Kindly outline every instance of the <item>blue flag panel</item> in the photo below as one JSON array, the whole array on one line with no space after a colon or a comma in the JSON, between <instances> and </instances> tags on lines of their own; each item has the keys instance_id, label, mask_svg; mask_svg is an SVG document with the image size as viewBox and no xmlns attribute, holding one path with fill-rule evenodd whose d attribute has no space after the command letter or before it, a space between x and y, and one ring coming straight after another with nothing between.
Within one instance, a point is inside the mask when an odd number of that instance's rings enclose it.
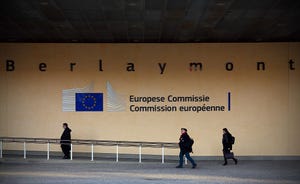
<instances>
[{"instance_id":1,"label":"blue flag panel","mask_svg":"<svg viewBox=\"0 0 300 184\"><path fill-rule=\"evenodd\" d=\"M76 93L76 111L103 111L103 93Z\"/></svg>"}]
</instances>

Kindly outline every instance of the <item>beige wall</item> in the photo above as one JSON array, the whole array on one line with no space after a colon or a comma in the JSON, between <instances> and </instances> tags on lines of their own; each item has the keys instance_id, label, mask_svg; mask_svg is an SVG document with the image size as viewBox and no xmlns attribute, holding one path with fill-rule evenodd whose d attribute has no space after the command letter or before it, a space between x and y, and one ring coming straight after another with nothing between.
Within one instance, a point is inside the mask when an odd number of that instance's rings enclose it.
<instances>
[{"instance_id":1,"label":"beige wall","mask_svg":"<svg viewBox=\"0 0 300 184\"><path fill-rule=\"evenodd\" d=\"M0 136L36 137L59 138L62 131L61 122L69 122L70 126L73 131L72 138L84 139L137 140L148 141L164 141L177 142L180 128L185 127L189 129L189 133L195 140L194 155L221 155L221 128L226 127L233 133L236 138L235 152L239 155L300 155L300 150L298 132L300 128L300 70L299 66L300 54L300 43L284 43L196 44L9 44L1 43L0 51ZM128 111L128 96L132 94L139 96L165 96L172 94L181 96L200 95L204 94L210 96L211 100L208 105L223 105L227 107L227 94L230 90L232 94L232 110L223 112L141 112L135 113ZM97 112L62 112L62 89L85 87L94 81L94 92L103 92L106 98L106 81L111 83L114 89L125 97L127 105L127 112ZM189 72L189 63L195 61L203 63L203 71ZM5 71L6 59L14 59L16 68L14 72ZM266 71L256 71L256 65L257 61L264 61L266 65ZM127 62L134 62L136 72L126 72ZM47 72L40 72L37 65L42 62L47 63ZM228 60L234 64L234 69L230 72L225 70L225 64ZM158 62L167 63L165 73L161 76ZM294 59L296 70L290 71L288 63L289 59ZM98 59L103 59L103 72L98 71ZM77 62L73 72L68 71L70 62ZM100 151L110 152L115 150L109 148L96 148ZM13 144L9 149L17 149L22 146ZM168 150L167 154L176 154L177 150ZM34 149L44 149L43 145L34 147ZM87 150L90 148L74 148L80 150ZM153 150L153 153L160 154L159 150ZM151 149L145 151L151 154Z\"/></svg>"}]
</instances>

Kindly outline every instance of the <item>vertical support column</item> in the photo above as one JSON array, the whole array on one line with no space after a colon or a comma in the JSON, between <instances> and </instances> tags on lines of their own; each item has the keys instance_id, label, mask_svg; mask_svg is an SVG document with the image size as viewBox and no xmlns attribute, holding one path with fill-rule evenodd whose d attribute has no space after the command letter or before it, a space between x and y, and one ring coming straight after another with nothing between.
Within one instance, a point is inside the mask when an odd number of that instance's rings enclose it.
<instances>
[{"instance_id":1,"label":"vertical support column","mask_svg":"<svg viewBox=\"0 0 300 184\"><path fill-rule=\"evenodd\" d=\"M162 145L162 164L166 163L165 162L165 156L164 145Z\"/></svg>"},{"instance_id":2,"label":"vertical support column","mask_svg":"<svg viewBox=\"0 0 300 184\"><path fill-rule=\"evenodd\" d=\"M50 143L48 141L47 146L47 160L49 160L50 156Z\"/></svg>"},{"instance_id":3,"label":"vertical support column","mask_svg":"<svg viewBox=\"0 0 300 184\"><path fill-rule=\"evenodd\" d=\"M91 161L94 161L94 144L91 144Z\"/></svg>"},{"instance_id":4,"label":"vertical support column","mask_svg":"<svg viewBox=\"0 0 300 184\"><path fill-rule=\"evenodd\" d=\"M120 161L119 160L119 145L117 143L116 148L116 162Z\"/></svg>"},{"instance_id":5,"label":"vertical support column","mask_svg":"<svg viewBox=\"0 0 300 184\"><path fill-rule=\"evenodd\" d=\"M142 145L140 143L139 150L139 163L143 162L142 161Z\"/></svg>"},{"instance_id":6,"label":"vertical support column","mask_svg":"<svg viewBox=\"0 0 300 184\"><path fill-rule=\"evenodd\" d=\"M70 152L70 160L73 160L73 146L74 145L70 144L71 147Z\"/></svg>"},{"instance_id":7,"label":"vertical support column","mask_svg":"<svg viewBox=\"0 0 300 184\"><path fill-rule=\"evenodd\" d=\"M187 165L187 158L185 156L185 165Z\"/></svg>"},{"instance_id":8,"label":"vertical support column","mask_svg":"<svg viewBox=\"0 0 300 184\"><path fill-rule=\"evenodd\" d=\"M1 139L0 144L0 158L3 158L3 141Z\"/></svg>"},{"instance_id":9,"label":"vertical support column","mask_svg":"<svg viewBox=\"0 0 300 184\"><path fill-rule=\"evenodd\" d=\"M26 158L26 142L24 142L23 147L23 149L24 153L23 154L25 160Z\"/></svg>"}]
</instances>

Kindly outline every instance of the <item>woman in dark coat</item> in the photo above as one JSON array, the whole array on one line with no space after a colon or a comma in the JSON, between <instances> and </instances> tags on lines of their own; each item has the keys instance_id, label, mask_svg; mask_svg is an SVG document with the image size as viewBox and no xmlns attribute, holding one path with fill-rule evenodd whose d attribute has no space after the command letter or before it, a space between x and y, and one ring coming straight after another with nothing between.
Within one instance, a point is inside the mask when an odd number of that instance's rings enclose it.
<instances>
[{"instance_id":1,"label":"woman in dark coat","mask_svg":"<svg viewBox=\"0 0 300 184\"><path fill-rule=\"evenodd\" d=\"M69 128L67 123L63 123L64 132L62 134L60 140L61 138L60 145L61 143L61 148L64 154L64 159L70 159L71 141L71 129Z\"/></svg>"},{"instance_id":2,"label":"woman in dark coat","mask_svg":"<svg viewBox=\"0 0 300 184\"><path fill-rule=\"evenodd\" d=\"M231 134L230 133L227 128L224 128L223 131L223 136L222 140L223 148L224 164L223 164L224 166L227 165L227 159L233 159L236 165L238 162L238 160L234 157L233 153L229 152L232 150L232 142L233 138Z\"/></svg>"}]
</instances>

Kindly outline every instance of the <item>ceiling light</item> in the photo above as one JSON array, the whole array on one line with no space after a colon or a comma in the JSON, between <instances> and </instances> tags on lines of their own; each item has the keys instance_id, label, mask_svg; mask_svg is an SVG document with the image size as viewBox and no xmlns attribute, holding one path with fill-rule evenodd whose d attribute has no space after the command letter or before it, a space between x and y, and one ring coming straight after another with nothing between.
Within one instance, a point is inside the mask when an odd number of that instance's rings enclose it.
<instances>
[{"instance_id":1,"label":"ceiling light","mask_svg":"<svg viewBox=\"0 0 300 184\"><path fill-rule=\"evenodd\" d=\"M40 5L45 6L49 5L50 4L46 1L43 1L39 3Z\"/></svg>"},{"instance_id":2,"label":"ceiling light","mask_svg":"<svg viewBox=\"0 0 300 184\"><path fill-rule=\"evenodd\" d=\"M283 23L282 23L278 23L277 26L279 27L283 27L287 25Z\"/></svg>"},{"instance_id":3,"label":"ceiling light","mask_svg":"<svg viewBox=\"0 0 300 184\"><path fill-rule=\"evenodd\" d=\"M14 42L18 40L15 38L10 38L6 40L9 42Z\"/></svg>"},{"instance_id":4,"label":"ceiling light","mask_svg":"<svg viewBox=\"0 0 300 184\"><path fill-rule=\"evenodd\" d=\"M224 6L225 4L225 2L221 1L216 2L216 5L219 6Z\"/></svg>"},{"instance_id":5,"label":"ceiling light","mask_svg":"<svg viewBox=\"0 0 300 184\"><path fill-rule=\"evenodd\" d=\"M128 6L136 6L138 4L134 3L128 3Z\"/></svg>"},{"instance_id":6,"label":"ceiling light","mask_svg":"<svg viewBox=\"0 0 300 184\"><path fill-rule=\"evenodd\" d=\"M262 40L262 38L256 38L256 39L257 42L261 42Z\"/></svg>"}]
</instances>

